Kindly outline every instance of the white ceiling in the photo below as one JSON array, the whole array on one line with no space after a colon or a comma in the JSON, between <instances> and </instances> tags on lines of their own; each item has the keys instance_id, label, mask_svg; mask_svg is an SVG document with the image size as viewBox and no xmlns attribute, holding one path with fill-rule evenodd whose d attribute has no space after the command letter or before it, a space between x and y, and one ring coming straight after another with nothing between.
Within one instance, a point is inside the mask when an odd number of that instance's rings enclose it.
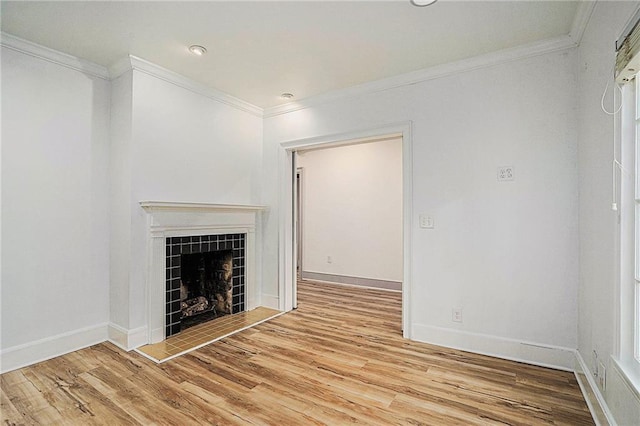
<instances>
[{"instance_id":1,"label":"white ceiling","mask_svg":"<svg viewBox=\"0 0 640 426\"><path fill-rule=\"evenodd\" d=\"M198 1L194 2L174 1L149 2L135 1L61 1L43 2L2 0L1 7L3 32L109 67L129 54L134 55L263 108L289 102L278 95L290 91L299 99L511 47L569 34L579 4L574 1L465 1L441 0L431 6L420 8L411 5L409 0L377 1L278 1ZM193 56L188 50L190 44L204 45L209 52L202 57Z\"/></svg>"}]
</instances>

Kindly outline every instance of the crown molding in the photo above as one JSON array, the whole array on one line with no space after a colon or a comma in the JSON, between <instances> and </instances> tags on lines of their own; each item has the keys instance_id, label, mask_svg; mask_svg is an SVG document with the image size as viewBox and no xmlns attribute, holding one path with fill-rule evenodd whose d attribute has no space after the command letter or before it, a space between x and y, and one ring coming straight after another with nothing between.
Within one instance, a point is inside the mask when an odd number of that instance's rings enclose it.
<instances>
[{"instance_id":1,"label":"crown molding","mask_svg":"<svg viewBox=\"0 0 640 426\"><path fill-rule=\"evenodd\" d=\"M173 71L167 69L135 56L130 55L110 66L109 71L111 79L115 79L124 73L130 70L134 70L145 73L180 87L256 116L262 118L263 116L263 109L250 103L192 80Z\"/></svg>"},{"instance_id":2,"label":"crown molding","mask_svg":"<svg viewBox=\"0 0 640 426\"><path fill-rule=\"evenodd\" d=\"M106 67L66 54L20 38L4 32L0 32L0 44L4 47L34 57L84 73L91 76L97 77L102 79L109 80L110 76Z\"/></svg>"},{"instance_id":3,"label":"crown molding","mask_svg":"<svg viewBox=\"0 0 640 426\"><path fill-rule=\"evenodd\" d=\"M264 109L245 101L197 82L179 74L138 57L130 55L118 61L108 68L37 44L2 32L0 40L2 46L97 77L107 80L112 80L130 70L137 70L227 105L261 118L267 118L300 110L341 99L349 98L378 92L440 78L455 74L493 66L531 57L576 47L579 43L595 6L596 1L584 1L579 4L570 34L525 45L486 54L362 84L343 89L328 92L296 101Z\"/></svg>"},{"instance_id":4,"label":"crown molding","mask_svg":"<svg viewBox=\"0 0 640 426\"><path fill-rule=\"evenodd\" d=\"M499 51L481 55L400 75L321 94L285 104L264 109L264 119L300 110L345 98L351 98L388 90L461 73L489 67L554 52L574 48L578 45L570 36L566 35Z\"/></svg>"},{"instance_id":5,"label":"crown molding","mask_svg":"<svg viewBox=\"0 0 640 426\"><path fill-rule=\"evenodd\" d=\"M109 66L108 70L111 80L115 80L127 72L133 69L134 67L132 60L130 55L127 55Z\"/></svg>"},{"instance_id":6,"label":"crown molding","mask_svg":"<svg viewBox=\"0 0 640 426\"><path fill-rule=\"evenodd\" d=\"M247 102L206 86L174 72L137 57L130 55L118 61L108 68L77 57L60 52L4 32L0 32L0 46L37 58L96 77L106 80L113 80L129 70L135 69L199 94L261 118L263 117L263 109Z\"/></svg>"},{"instance_id":7,"label":"crown molding","mask_svg":"<svg viewBox=\"0 0 640 426\"><path fill-rule=\"evenodd\" d=\"M579 3L572 25L569 36L578 46L581 41L594 9L597 2L597 0L592 1L584 0Z\"/></svg>"}]
</instances>

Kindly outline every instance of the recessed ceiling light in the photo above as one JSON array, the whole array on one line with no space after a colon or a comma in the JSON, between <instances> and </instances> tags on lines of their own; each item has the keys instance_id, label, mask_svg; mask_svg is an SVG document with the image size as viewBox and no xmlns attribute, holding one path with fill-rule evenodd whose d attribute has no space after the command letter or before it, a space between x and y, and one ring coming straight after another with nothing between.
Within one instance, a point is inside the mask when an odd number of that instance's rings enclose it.
<instances>
[{"instance_id":1,"label":"recessed ceiling light","mask_svg":"<svg viewBox=\"0 0 640 426\"><path fill-rule=\"evenodd\" d=\"M295 96L293 94L289 93L283 93L279 96L281 96L281 98L287 99L291 99Z\"/></svg>"},{"instance_id":2,"label":"recessed ceiling light","mask_svg":"<svg viewBox=\"0 0 640 426\"><path fill-rule=\"evenodd\" d=\"M200 56L204 55L207 51L208 50L204 47L199 45L193 45L189 47L189 51L198 56Z\"/></svg>"},{"instance_id":3,"label":"recessed ceiling light","mask_svg":"<svg viewBox=\"0 0 640 426\"><path fill-rule=\"evenodd\" d=\"M423 7L431 5L437 2L437 0L410 0L411 3L415 6L419 7Z\"/></svg>"}]
</instances>

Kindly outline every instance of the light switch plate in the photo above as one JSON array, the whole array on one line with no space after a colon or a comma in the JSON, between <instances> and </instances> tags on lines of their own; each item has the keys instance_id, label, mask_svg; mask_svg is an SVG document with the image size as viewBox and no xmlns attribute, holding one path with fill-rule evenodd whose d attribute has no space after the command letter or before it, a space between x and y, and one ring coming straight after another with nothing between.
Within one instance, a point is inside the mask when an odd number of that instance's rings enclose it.
<instances>
[{"instance_id":1,"label":"light switch plate","mask_svg":"<svg viewBox=\"0 0 640 426\"><path fill-rule=\"evenodd\" d=\"M514 179L514 168L511 166L504 166L502 167L498 167L497 172L497 180L500 181L513 181Z\"/></svg>"}]
</instances>

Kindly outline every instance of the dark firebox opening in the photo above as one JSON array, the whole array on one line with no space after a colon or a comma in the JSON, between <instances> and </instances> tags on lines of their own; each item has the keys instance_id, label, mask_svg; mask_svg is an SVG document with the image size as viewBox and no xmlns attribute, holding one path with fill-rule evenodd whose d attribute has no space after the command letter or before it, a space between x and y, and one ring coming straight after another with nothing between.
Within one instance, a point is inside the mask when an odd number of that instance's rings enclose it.
<instances>
[{"instance_id":1,"label":"dark firebox opening","mask_svg":"<svg viewBox=\"0 0 640 426\"><path fill-rule=\"evenodd\" d=\"M214 234L210 235L178 236L166 238L166 269L165 328L165 338L178 333L186 327L213 319L225 311L224 309L212 309L218 302L218 298L210 299L213 274L206 272L214 270L210 256L232 253L232 285L231 308L232 314L245 311L245 242L246 234ZM183 261L189 264L196 264L191 270L196 272L188 272L186 277L183 272ZM182 305L184 301L189 309L190 315L183 317ZM185 260L185 255L195 255L195 258ZM199 310L205 303L199 296L206 299L206 308ZM197 284L200 274L204 274L204 279ZM188 287L182 281L189 282Z\"/></svg>"},{"instance_id":2,"label":"dark firebox opening","mask_svg":"<svg viewBox=\"0 0 640 426\"><path fill-rule=\"evenodd\" d=\"M182 330L200 323L232 313L233 261L233 250L228 250L181 255L181 279L180 286L181 326Z\"/></svg>"}]
</instances>

